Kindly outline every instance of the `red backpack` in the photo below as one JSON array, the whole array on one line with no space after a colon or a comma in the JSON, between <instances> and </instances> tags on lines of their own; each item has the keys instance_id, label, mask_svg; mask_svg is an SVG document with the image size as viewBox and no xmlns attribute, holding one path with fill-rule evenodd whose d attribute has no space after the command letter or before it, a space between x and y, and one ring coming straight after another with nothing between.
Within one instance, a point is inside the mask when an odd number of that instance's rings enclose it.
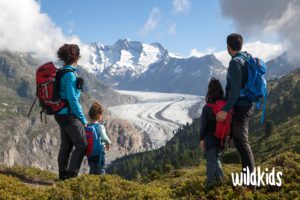
<instances>
[{"instance_id":1,"label":"red backpack","mask_svg":"<svg viewBox=\"0 0 300 200\"><path fill-rule=\"evenodd\" d=\"M43 112L49 115L51 115L55 114L65 107L68 107L68 103L67 100L60 99L59 92L60 80L63 75L68 72L73 72L73 70L69 69L60 69L56 68L54 64L51 62L49 62L38 67L36 71L36 83L37 87L36 92L36 97L29 111L28 116L29 116L35 103L37 98L39 100L39 104L42 108L41 113L40 111L41 119L42 122L42 114ZM46 118L45 116L45 121L47 124Z\"/></svg>"},{"instance_id":2,"label":"red backpack","mask_svg":"<svg viewBox=\"0 0 300 200\"><path fill-rule=\"evenodd\" d=\"M215 137L221 141L221 146L224 146L224 140L228 135L229 137L231 127L232 111L232 109L228 114L226 118L223 122L216 122L216 128ZM219 112L222 111L223 107L226 105L226 101L222 100L219 100L214 103L209 103L206 105L212 109L215 115Z\"/></svg>"}]
</instances>

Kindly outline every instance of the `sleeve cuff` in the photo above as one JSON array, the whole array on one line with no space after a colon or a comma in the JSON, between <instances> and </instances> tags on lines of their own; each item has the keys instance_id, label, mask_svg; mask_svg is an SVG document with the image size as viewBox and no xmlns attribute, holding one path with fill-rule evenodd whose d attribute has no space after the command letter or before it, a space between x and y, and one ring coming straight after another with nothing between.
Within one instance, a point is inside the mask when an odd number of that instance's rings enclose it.
<instances>
[{"instance_id":1,"label":"sleeve cuff","mask_svg":"<svg viewBox=\"0 0 300 200\"><path fill-rule=\"evenodd\" d=\"M82 119L81 121L83 125L87 124L87 120L86 119Z\"/></svg>"},{"instance_id":2,"label":"sleeve cuff","mask_svg":"<svg viewBox=\"0 0 300 200\"><path fill-rule=\"evenodd\" d=\"M222 110L223 112L224 110L227 114L231 109L228 105L225 105Z\"/></svg>"}]
</instances>

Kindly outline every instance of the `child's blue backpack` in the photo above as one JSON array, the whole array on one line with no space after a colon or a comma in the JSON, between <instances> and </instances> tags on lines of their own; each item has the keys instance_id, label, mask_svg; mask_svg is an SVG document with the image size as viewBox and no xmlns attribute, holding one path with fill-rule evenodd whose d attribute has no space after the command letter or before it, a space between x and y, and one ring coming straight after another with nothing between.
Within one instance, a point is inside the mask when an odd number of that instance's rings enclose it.
<instances>
[{"instance_id":1,"label":"child's blue backpack","mask_svg":"<svg viewBox=\"0 0 300 200\"><path fill-rule=\"evenodd\" d=\"M240 93L242 97L246 97L249 101L254 102L255 102L257 110L262 108L262 114L260 122L263 123L264 121L266 109L266 103L268 94L267 83L266 79L265 78L265 74L267 71L267 67L265 63L262 59L257 58L253 58L250 54L249 56L246 60L246 65L248 73L247 72L248 76L247 81L244 88L241 89Z\"/></svg>"},{"instance_id":2,"label":"child's blue backpack","mask_svg":"<svg viewBox=\"0 0 300 200\"><path fill-rule=\"evenodd\" d=\"M86 156L88 157L92 157L100 154L102 150L102 145L100 141L100 135L96 129L96 128L91 125L87 125L89 126L85 127L85 130L87 142Z\"/></svg>"}]
</instances>

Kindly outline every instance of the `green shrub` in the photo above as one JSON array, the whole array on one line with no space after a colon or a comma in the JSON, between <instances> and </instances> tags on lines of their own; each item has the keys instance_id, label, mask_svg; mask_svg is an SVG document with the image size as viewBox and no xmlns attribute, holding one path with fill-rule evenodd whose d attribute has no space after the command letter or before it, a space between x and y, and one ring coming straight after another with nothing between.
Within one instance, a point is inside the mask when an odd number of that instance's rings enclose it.
<instances>
[{"instance_id":1,"label":"green shrub","mask_svg":"<svg viewBox=\"0 0 300 200\"><path fill-rule=\"evenodd\" d=\"M148 179L152 181L160 178L160 174L155 170L154 170L148 175Z\"/></svg>"},{"instance_id":2,"label":"green shrub","mask_svg":"<svg viewBox=\"0 0 300 200\"><path fill-rule=\"evenodd\" d=\"M238 152L236 151L233 151L225 153L222 157L222 163L227 164L240 164L241 162L240 156Z\"/></svg>"},{"instance_id":3,"label":"green shrub","mask_svg":"<svg viewBox=\"0 0 300 200\"><path fill-rule=\"evenodd\" d=\"M266 136L270 136L274 131L275 129L275 125L274 121L270 120L267 120L265 123L265 132Z\"/></svg>"}]
</instances>

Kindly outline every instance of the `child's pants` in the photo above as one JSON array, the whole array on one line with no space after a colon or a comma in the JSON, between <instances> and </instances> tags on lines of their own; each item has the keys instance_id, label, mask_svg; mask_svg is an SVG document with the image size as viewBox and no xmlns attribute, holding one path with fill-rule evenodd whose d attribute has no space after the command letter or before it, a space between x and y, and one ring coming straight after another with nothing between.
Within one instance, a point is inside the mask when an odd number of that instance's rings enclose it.
<instances>
[{"instance_id":1,"label":"child's pants","mask_svg":"<svg viewBox=\"0 0 300 200\"><path fill-rule=\"evenodd\" d=\"M213 185L216 181L222 180L224 178L224 174L222 168L221 162L220 161L220 157L222 153L222 149L221 148L216 146L207 150L205 150L206 164L206 165L207 185L209 186Z\"/></svg>"},{"instance_id":2,"label":"child's pants","mask_svg":"<svg viewBox=\"0 0 300 200\"><path fill-rule=\"evenodd\" d=\"M90 169L89 175L90 174L97 174L95 175L105 174L105 156L106 154L104 149L99 155L92 157L88 158L88 162Z\"/></svg>"}]
</instances>

